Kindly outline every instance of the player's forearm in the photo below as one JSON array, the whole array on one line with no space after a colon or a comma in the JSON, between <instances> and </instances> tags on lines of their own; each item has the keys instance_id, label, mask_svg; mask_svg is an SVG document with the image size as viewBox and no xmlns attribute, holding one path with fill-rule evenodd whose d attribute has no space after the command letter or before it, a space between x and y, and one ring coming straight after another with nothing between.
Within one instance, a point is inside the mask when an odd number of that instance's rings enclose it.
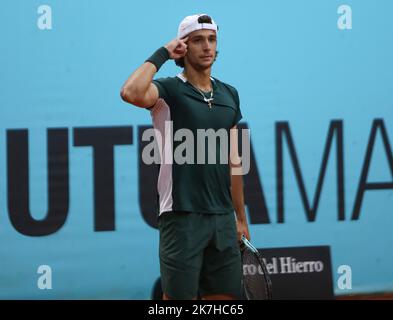
<instances>
[{"instance_id":1,"label":"player's forearm","mask_svg":"<svg viewBox=\"0 0 393 320\"><path fill-rule=\"evenodd\" d=\"M239 221L246 222L246 218L244 204L243 182L243 176L241 175L231 175L231 191L233 206L235 210L237 219Z\"/></svg>"}]
</instances>

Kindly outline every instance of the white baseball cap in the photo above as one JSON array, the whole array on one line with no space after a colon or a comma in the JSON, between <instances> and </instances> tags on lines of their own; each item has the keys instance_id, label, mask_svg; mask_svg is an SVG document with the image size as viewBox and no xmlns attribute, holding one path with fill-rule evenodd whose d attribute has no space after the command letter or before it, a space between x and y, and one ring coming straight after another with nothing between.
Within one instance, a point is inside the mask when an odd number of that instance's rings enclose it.
<instances>
[{"instance_id":1,"label":"white baseball cap","mask_svg":"<svg viewBox=\"0 0 393 320\"><path fill-rule=\"evenodd\" d=\"M197 14L195 15L191 15L184 18L181 22L178 28L178 39L181 39L185 37L192 32L197 30L206 29L213 30L216 32L218 31L218 27L212 18L211 21L213 23L200 22L200 17L205 16L209 16L206 14Z\"/></svg>"}]
</instances>

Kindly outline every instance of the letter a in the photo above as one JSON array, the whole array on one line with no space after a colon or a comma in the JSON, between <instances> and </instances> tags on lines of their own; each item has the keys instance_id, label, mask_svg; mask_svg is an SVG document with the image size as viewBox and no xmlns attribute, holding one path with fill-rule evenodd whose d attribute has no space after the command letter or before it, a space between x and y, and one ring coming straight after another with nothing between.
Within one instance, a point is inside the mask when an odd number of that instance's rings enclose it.
<instances>
[{"instance_id":1,"label":"letter a","mask_svg":"<svg viewBox=\"0 0 393 320\"><path fill-rule=\"evenodd\" d=\"M350 6L348 5L342 5L338 7L337 13L342 15L338 17L337 25L340 30L351 29L352 29L352 10Z\"/></svg>"},{"instance_id":2,"label":"letter a","mask_svg":"<svg viewBox=\"0 0 393 320\"><path fill-rule=\"evenodd\" d=\"M37 25L40 30L46 30L44 29L51 30L52 28L52 11L50 6L46 5L42 5L38 7L37 12L37 13L42 15L38 17L37 24Z\"/></svg>"},{"instance_id":3,"label":"letter a","mask_svg":"<svg viewBox=\"0 0 393 320\"><path fill-rule=\"evenodd\" d=\"M38 267L37 273L42 274L44 274L38 278L37 285L39 289L52 289L52 271L50 266L46 265L42 265Z\"/></svg>"}]
</instances>

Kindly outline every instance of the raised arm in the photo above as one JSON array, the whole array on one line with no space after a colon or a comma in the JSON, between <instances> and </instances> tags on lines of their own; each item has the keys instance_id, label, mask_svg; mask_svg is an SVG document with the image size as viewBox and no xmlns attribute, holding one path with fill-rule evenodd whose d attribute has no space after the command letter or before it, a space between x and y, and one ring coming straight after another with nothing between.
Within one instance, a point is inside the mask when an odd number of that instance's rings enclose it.
<instances>
[{"instance_id":1,"label":"raised arm","mask_svg":"<svg viewBox=\"0 0 393 320\"><path fill-rule=\"evenodd\" d=\"M153 106L159 97L158 89L152 82L154 76L164 62L169 59L178 59L184 56L187 51L187 43L188 37L181 39L175 39L171 41L166 45L157 50L150 58L131 74L122 87L120 94L123 100L136 106L144 108Z\"/></svg>"}]
</instances>

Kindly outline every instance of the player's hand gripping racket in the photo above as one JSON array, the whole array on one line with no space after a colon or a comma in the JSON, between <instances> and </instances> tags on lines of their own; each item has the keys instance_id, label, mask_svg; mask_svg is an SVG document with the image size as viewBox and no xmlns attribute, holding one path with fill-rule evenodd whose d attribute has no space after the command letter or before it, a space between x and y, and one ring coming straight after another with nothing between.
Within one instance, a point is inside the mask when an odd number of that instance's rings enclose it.
<instances>
[{"instance_id":1,"label":"player's hand gripping racket","mask_svg":"<svg viewBox=\"0 0 393 320\"><path fill-rule=\"evenodd\" d=\"M244 293L248 301L249 300L272 300L272 287L271 280L269 276L264 262L260 254L256 248L249 242L243 234L241 239L240 246L242 263L243 279L243 285Z\"/></svg>"}]
</instances>

